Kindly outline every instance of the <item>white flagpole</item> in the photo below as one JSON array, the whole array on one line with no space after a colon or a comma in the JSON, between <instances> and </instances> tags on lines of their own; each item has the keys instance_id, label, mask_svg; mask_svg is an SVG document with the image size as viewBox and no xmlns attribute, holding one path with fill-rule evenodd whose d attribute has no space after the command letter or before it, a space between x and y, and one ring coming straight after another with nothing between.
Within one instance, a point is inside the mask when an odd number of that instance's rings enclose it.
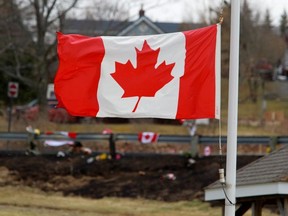
<instances>
[{"instance_id":1,"label":"white flagpole","mask_svg":"<svg viewBox=\"0 0 288 216\"><path fill-rule=\"evenodd\" d=\"M236 172L237 150L237 135L238 113L238 97L239 63L239 57L240 23L240 0L231 0L231 14L230 53L229 76L228 116L227 143L226 169L226 192L227 196L225 200L225 216L235 215L236 207Z\"/></svg>"}]
</instances>

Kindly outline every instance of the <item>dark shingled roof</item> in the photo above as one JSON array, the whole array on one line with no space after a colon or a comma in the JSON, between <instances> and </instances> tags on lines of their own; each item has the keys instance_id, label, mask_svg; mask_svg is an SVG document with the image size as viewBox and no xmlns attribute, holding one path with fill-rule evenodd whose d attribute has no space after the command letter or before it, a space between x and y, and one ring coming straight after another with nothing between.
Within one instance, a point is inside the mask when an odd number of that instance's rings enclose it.
<instances>
[{"instance_id":1,"label":"dark shingled roof","mask_svg":"<svg viewBox=\"0 0 288 216\"><path fill-rule=\"evenodd\" d=\"M260 184L270 183L283 182L288 182L288 147L284 147L279 149L257 160L242 168L237 171L236 180L236 186L240 186ZM205 188L207 189L211 188L216 188L221 187L219 181L217 181Z\"/></svg>"},{"instance_id":2,"label":"dark shingled roof","mask_svg":"<svg viewBox=\"0 0 288 216\"><path fill-rule=\"evenodd\" d=\"M288 150L287 146L273 152L268 155L261 158L242 168L237 172L237 185L247 185L264 183L281 182L288 182Z\"/></svg>"},{"instance_id":3,"label":"dark shingled roof","mask_svg":"<svg viewBox=\"0 0 288 216\"><path fill-rule=\"evenodd\" d=\"M103 35L114 36L129 26L133 25L137 21L125 21L109 20L111 21L103 20L86 20L70 19L66 19L63 24L63 33L68 34L81 34L89 36L99 36ZM194 29L199 28L205 26L205 24L193 23L178 23L158 22L154 22L152 23L158 27L166 33L176 32Z\"/></svg>"},{"instance_id":4,"label":"dark shingled roof","mask_svg":"<svg viewBox=\"0 0 288 216\"><path fill-rule=\"evenodd\" d=\"M110 36L115 35L123 29L132 24L131 23L131 22L120 21L116 21L112 20L111 21L103 20L84 20L70 19L66 19L64 22L63 29L63 33L68 34L83 34L89 36L93 36L108 35Z\"/></svg>"}]
</instances>

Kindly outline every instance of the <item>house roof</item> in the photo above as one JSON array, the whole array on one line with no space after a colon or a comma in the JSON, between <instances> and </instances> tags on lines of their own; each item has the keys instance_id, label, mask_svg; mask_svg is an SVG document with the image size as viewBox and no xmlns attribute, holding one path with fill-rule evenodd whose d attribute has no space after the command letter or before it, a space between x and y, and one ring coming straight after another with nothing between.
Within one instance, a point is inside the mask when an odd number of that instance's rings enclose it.
<instances>
[{"instance_id":1,"label":"house roof","mask_svg":"<svg viewBox=\"0 0 288 216\"><path fill-rule=\"evenodd\" d=\"M276 182L288 182L288 148L285 147L273 152L270 154L259 159L244 167L237 172L237 185L243 185L256 184Z\"/></svg>"},{"instance_id":2,"label":"house roof","mask_svg":"<svg viewBox=\"0 0 288 216\"><path fill-rule=\"evenodd\" d=\"M288 194L288 190L283 188L288 186L288 147L284 147L280 149L255 161L244 167L238 170L236 176L236 197L244 197L277 194ZM217 181L210 185L205 189L205 200L211 200L224 199L224 197L221 184Z\"/></svg>"},{"instance_id":3,"label":"house roof","mask_svg":"<svg viewBox=\"0 0 288 216\"><path fill-rule=\"evenodd\" d=\"M123 21L109 20L111 21L105 20L90 20L84 19L86 20L74 19L67 19L64 21L63 28L63 33L68 34L81 34L89 36L94 36L107 35L111 36L115 35L123 29L131 24L132 23L127 21Z\"/></svg>"},{"instance_id":4,"label":"house roof","mask_svg":"<svg viewBox=\"0 0 288 216\"><path fill-rule=\"evenodd\" d=\"M152 29L155 33L167 33L176 32L194 29L199 28L204 26L204 24L194 23L180 23L158 22L152 22L149 18L145 16L141 16L138 20L133 21L101 20L92 20L66 19L63 24L63 33L68 34L81 34L89 36L98 36L105 35L110 36L123 35L127 35L134 29L144 23L150 31L150 33Z\"/></svg>"},{"instance_id":5,"label":"house roof","mask_svg":"<svg viewBox=\"0 0 288 216\"><path fill-rule=\"evenodd\" d=\"M149 19L149 18L145 16L141 16L140 18L124 29L117 34L118 35L120 36L127 35L142 34L140 35L147 34L160 34L165 32L160 28L160 27L153 23L153 21ZM141 25L144 27L143 25L145 25L146 28L143 28L142 32L141 29ZM138 29L139 27L139 30L135 32L134 29Z\"/></svg>"}]
</instances>

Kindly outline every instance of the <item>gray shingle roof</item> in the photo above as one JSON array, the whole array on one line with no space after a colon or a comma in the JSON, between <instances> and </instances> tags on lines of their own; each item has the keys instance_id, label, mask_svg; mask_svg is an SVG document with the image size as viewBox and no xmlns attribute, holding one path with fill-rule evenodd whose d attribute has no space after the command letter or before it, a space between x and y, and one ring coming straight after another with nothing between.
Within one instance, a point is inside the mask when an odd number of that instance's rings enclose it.
<instances>
[{"instance_id":1,"label":"gray shingle roof","mask_svg":"<svg viewBox=\"0 0 288 216\"><path fill-rule=\"evenodd\" d=\"M81 34L89 36L94 36L109 35L111 36L116 35L123 30L127 28L137 21L125 21L109 20L111 21L105 20L87 20L69 19L65 19L63 25L63 33L68 34ZM176 32L194 29L199 28L204 26L206 24L192 23L178 23L158 22L154 22L153 24L162 30L166 33ZM150 20L146 16L145 19Z\"/></svg>"},{"instance_id":2,"label":"gray shingle roof","mask_svg":"<svg viewBox=\"0 0 288 216\"><path fill-rule=\"evenodd\" d=\"M236 178L236 186L242 186L260 184L270 183L283 182L288 182L288 147L284 147L271 153L243 167L237 171ZM216 188L221 187L219 181L217 181L205 188L207 189L211 188Z\"/></svg>"},{"instance_id":3,"label":"gray shingle roof","mask_svg":"<svg viewBox=\"0 0 288 216\"><path fill-rule=\"evenodd\" d=\"M110 20L112 21L102 20L86 20L70 19L66 19L64 22L63 29L63 33L68 34L81 34L89 36L111 35L115 35L123 29L132 24L131 23L131 22L120 21Z\"/></svg>"},{"instance_id":4,"label":"gray shingle roof","mask_svg":"<svg viewBox=\"0 0 288 216\"><path fill-rule=\"evenodd\" d=\"M288 182L288 147L284 147L267 155L261 158L242 168L237 171L237 181L236 185L246 185L266 183L279 182Z\"/></svg>"},{"instance_id":5,"label":"gray shingle roof","mask_svg":"<svg viewBox=\"0 0 288 216\"><path fill-rule=\"evenodd\" d=\"M118 35L122 36L129 35L142 35L155 34L159 34L164 33L164 31L156 25L147 17L145 16L143 16L141 17L130 25L117 34ZM143 27L143 23L147 28L141 31L137 30L142 25Z\"/></svg>"}]
</instances>

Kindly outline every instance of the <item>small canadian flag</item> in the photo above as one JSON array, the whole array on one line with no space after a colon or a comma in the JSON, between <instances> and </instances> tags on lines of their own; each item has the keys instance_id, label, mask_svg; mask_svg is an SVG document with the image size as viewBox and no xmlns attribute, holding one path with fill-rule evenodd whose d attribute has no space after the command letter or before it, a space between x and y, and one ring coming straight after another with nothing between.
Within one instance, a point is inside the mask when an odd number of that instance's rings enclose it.
<instances>
[{"instance_id":1,"label":"small canadian flag","mask_svg":"<svg viewBox=\"0 0 288 216\"><path fill-rule=\"evenodd\" d=\"M52 132L53 131L48 131L44 134L49 135L54 135L52 134L57 135L61 135L69 138L74 139L77 137L77 133L75 132L58 131Z\"/></svg>"},{"instance_id":2,"label":"small canadian flag","mask_svg":"<svg viewBox=\"0 0 288 216\"><path fill-rule=\"evenodd\" d=\"M151 132L141 132L143 133L139 133L138 138L139 141L144 144L155 142L159 141L158 140L159 135L157 133Z\"/></svg>"},{"instance_id":3,"label":"small canadian flag","mask_svg":"<svg viewBox=\"0 0 288 216\"><path fill-rule=\"evenodd\" d=\"M66 145L73 145L74 141L68 140L47 140L44 142L44 146L45 145L56 147ZM60 135L71 139L75 139L77 137L77 133L75 132L58 131L48 131L44 133L47 135Z\"/></svg>"},{"instance_id":4,"label":"small canadian flag","mask_svg":"<svg viewBox=\"0 0 288 216\"><path fill-rule=\"evenodd\" d=\"M77 133L76 132L72 132L60 131L60 134L67 137L74 139L77 137Z\"/></svg>"}]
</instances>

